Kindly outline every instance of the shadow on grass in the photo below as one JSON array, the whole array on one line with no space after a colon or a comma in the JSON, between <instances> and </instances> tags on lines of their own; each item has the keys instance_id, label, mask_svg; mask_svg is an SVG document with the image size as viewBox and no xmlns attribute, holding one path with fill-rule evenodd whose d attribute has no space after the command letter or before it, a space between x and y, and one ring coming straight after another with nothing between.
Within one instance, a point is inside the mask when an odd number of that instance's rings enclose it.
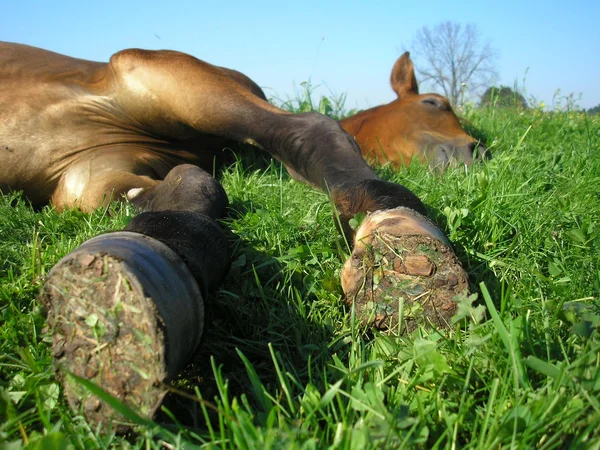
<instances>
[{"instance_id":1,"label":"shadow on grass","mask_svg":"<svg viewBox=\"0 0 600 450\"><path fill-rule=\"evenodd\" d=\"M219 153L214 162L216 168L213 172L217 175L216 178L220 180L220 175L234 164L239 163L241 167L244 171L266 170L273 164L274 159L269 153L254 146L247 144L238 143L234 142L228 147Z\"/></svg>"},{"instance_id":2,"label":"shadow on grass","mask_svg":"<svg viewBox=\"0 0 600 450\"><path fill-rule=\"evenodd\" d=\"M303 386L314 384L320 390L323 380L311 373L310 367L326 367L331 357L330 343L335 340L334 328L306 313L315 297L307 288L307 283L301 274L285 275L284 264L278 258L257 250L252 243L231 234L230 241L233 256L231 270L220 289L206 300L207 315L204 339L193 359L174 384L176 388L184 390L194 397L194 388L200 391L204 400L210 402L224 398L211 362L221 369L228 386L228 398L246 398L256 411L261 411L261 406L238 350L249 360L263 385L271 393L281 390L269 344L279 356L283 372L288 373ZM479 292L479 283L484 280L493 298L500 298L501 285L487 263L463 245L454 243L454 249L469 274L472 292ZM205 416L198 401L174 393L167 396L164 405L183 426L206 429ZM230 215L235 219L254 209L251 202L237 201L231 205ZM444 213L428 206L429 216L443 231L448 229ZM218 427L219 419L217 412L208 411L212 426ZM157 419L167 422L171 421L165 413ZM372 337L368 331L363 336L367 341ZM478 302L483 303L481 293Z\"/></svg>"},{"instance_id":3,"label":"shadow on grass","mask_svg":"<svg viewBox=\"0 0 600 450\"><path fill-rule=\"evenodd\" d=\"M176 392L168 394L163 404L183 426L206 429L206 418L194 393L195 388L200 392L204 401L211 402L224 398L211 363L220 368L227 383L228 398L246 398L257 412L261 412L261 406L239 351L248 359L261 382L270 392L281 389L270 346L278 356L278 361L284 373L290 373L302 386L312 383L318 385L318 381L312 379L309 365L325 365L324 360L329 358L329 344L333 339L333 327L319 323L308 316L314 295L307 291L304 278L298 274L284 275L283 265L278 259L257 250L251 244L231 234L230 245L233 255L231 269L220 289L205 300L206 313L205 330L202 342L189 364L174 383L175 387L188 393L189 397L183 396ZM218 428L219 414L211 409L207 410L213 427ZM157 421L170 423L171 419L163 412L157 417Z\"/></svg>"},{"instance_id":4,"label":"shadow on grass","mask_svg":"<svg viewBox=\"0 0 600 450\"><path fill-rule=\"evenodd\" d=\"M327 383L318 368L327 366L331 357L331 343L336 341L333 322L324 320L318 307L313 307L318 298L313 289L314 284L325 284L331 273L312 273L305 262L315 255L292 248L263 250L260 238L244 230L262 220L261 212L267 207L252 197L247 200L236 197L229 206L227 216L221 224L228 237L231 268L220 288L205 299L205 330L201 344L187 366L173 383L174 387L190 395L173 392L166 396L163 405L182 426L206 430L209 425L218 430L220 417L214 409L208 408L209 424L194 391L200 392L203 400L215 404L224 400L221 382L215 374L214 366L218 367L227 384L227 399L246 399L257 414L264 412L259 397L262 393L256 391L243 360L238 352L242 353L255 371L258 378L269 394L282 391L281 384L275 365L280 365L282 372L288 374L302 386L312 384L322 391ZM249 173L258 170L272 170L286 182L292 178L280 165L264 152L246 147L238 155L239 171ZM338 303L333 302L332 309L341 310L341 289L337 279L332 288L338 299ZM162 412L156 420L172 424L170 414ZM303 246L301 237L295 245ZM278 356L275 363L272 351Z\"/></svg>"}]
</instances>

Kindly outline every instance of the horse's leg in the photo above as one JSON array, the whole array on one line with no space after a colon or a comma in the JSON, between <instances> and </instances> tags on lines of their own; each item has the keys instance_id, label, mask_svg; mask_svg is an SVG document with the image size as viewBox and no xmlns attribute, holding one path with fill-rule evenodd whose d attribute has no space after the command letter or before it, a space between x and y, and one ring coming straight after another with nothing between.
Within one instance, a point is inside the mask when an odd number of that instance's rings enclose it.
<instances>
[{"instance_id":1,"label":"horse's leg","mask_svg":"<svg viewBox=\"0 0 600 450\"><path fill-rule=\"evenodd\" d=\"M181 165L172 169L163 181L153 180L145 185L146 178L114 170L112 184L108 179L108 173L100 173L96 182L118 187L118 192L129 193L144 211L133 219L123 231L105 234L87 241L54 266L40 294L40 300L48 308L48 322L52 329L55 361L63 374L68 372L89 379L142 414L152 416L158 408L167 389L165 382L177 375L187 362L199 343L202 335L204 319L204 302L207 292L218 287L229 267L228 244L223 232L215 220L223 215L228 200L221 186L203 170L195 166ZM96 423L106 423L114 414L111 408L83 389L67 375L64 380L66 398L75 409L82 407L87 418ZM115 192L111 186L103 195L97 194L94 198L98 201Z\"/></svg>"},{"instance_id":2,"label":"horse's leg","mask_svg":"<svg viewBox=\"0 0 600 450\"><path fill-rule=\"evenodd\" d=\"M424 205L415 195L403 186L381 180L362 158L359 147L336 121L315 113L289 114L269 104L221 73L217 68L187 55L178 53L130 50L115 55L111 60L111 66L120 87L123 108L139 122L151 123L156 117L164 117L198 131L256 145L267 151L284 164L294 176L328 193L335 205L343 231L354 248L350 261L344 267L342 276L348 302L355 305L362 321L383 326L397 326L402 310L412 312L421 307L427 311L423 314L413 313L410 320L420 318L437 326L447 326L457 306L449 299L468 290L467 277L442 232L426 218ZM376 213L356 231L349 224L350 219L359 213ZM394 289L376 282L382 275ZM383 251L379 246L391 248L382 260L378 255ZM392 242L379 237L390 234Z\"/></svg>"},{"instance_id":3,"label":"horse's leg","mask_svg":"<svg viewBox=\"0 0 600 450\"><path fill-rule=\"evenodd\" d=\"M114 92L125 115L152 130L164 131L169 126L173 133L183 130L190 135L194 129L199 134L217 136L255 145L267 151L286 166L294 176L330 194L338 210L345 233L350 237L354 235L347 222L357 213L405 206L423 214L425 210L420 200L405 187L380 180L364 160L357 144L336 121L316 113L290 114L268 103L225 74L222 70L186 54L168 51L125 50L114 55L109 64Z\"/></svg>"}]
</instances>

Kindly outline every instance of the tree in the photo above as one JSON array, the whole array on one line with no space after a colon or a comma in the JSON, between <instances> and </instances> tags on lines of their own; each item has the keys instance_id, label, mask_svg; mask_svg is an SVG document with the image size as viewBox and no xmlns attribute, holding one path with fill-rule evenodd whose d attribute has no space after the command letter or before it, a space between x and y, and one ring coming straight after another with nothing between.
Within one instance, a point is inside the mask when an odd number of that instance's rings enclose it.
<instances>
[{"instance_id":1,"label":"tree","mask_svg":"<svg viewBox=\"0 0 600 450\"><path fill-rule=\"evenodd\" d=\"M596 115L600 114L600 104L596 106L587 110L587 113L590 115Z\"/></svg>"},{"instance_id":2,"label":"tree","mask_svg":"<svg viewBox=\"0 0 600 450\"><path fill-rule=\"evenodd\" d=\"M497 52L489 42L481 43L480 33L475 24L462 25L454 22L446 21L435 26L431 29L426 26L418 30L411 44L411 49L419 63L418 71L423 82L430 82L439 88L454 106L463 104L467 94L474 94L485 86L489 86L497 75L495 68L495 61L497 57Z\"/></svg>"},{"instance_id":3,"label":"tree","mask_svg":"<svg viewBox=\"0 0 600 450\"><path fill-rule=\"evenodd\" d=\"M480 102L480 107L484 107L488 106L508 108L516 108L527 109L528 107L527 103L523 95L517 91L505 86L495 87L497 86L491 86L482 94Z\"/></svg>"}]
</instances>

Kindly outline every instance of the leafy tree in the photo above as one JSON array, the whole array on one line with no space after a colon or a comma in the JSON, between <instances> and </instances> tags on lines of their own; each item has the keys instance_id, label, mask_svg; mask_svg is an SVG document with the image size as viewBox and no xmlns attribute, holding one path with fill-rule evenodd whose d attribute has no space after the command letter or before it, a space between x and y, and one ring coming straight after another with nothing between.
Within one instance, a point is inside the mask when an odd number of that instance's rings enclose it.
<instances>
[{"instance_id":1,"label":"leafy tree","mask_svg":"<svg viewBox=\"0 0 600 450\"><path fill-rule=\"evenodd\" d=\"M464 27L458 23L446 21L431 28L426 26L418 30L411 44L412 55L419 61L418 70L422 82L429 82L439 88L454 106L463 104L469 94L474 94L485 86L489 86L497 75L495 64L497 52L489 42L482 43L478 28L473 24L468 24Z\"/></svg>"},{"instance_id":2,"label":"leafy tree","mask_svg":"<svg viewBox=\"0 0 600 450\"><path fill-rule=\"evenodd\" d=\"M497 86L491 86L482 94L480 102L480 107L490 106L508 108L518 108L527 109L528 107L527 103L523 95L517 91L505 86L495 87Z\"/></svg>"},{"instance_id":3,"label":"leafy tree","mask_svg":"<svg viewBox=\"0 0 600 450\"><path fill-rule=\"evenodd\" d=\"M600 104L596 106L587 110L587 113L590 115L596 115L600 114Z\"/></svg>"}]
</instances>

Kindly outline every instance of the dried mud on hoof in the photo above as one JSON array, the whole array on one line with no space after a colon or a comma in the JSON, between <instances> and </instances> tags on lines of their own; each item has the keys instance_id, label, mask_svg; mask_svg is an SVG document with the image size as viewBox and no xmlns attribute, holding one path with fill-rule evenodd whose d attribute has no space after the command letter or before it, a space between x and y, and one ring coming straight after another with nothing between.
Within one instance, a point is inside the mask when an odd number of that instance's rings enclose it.
<instances>
[{"instance_id":1,"label":"dried mud on hoof","mask_svg":"<svg viewBox=\"0 0 600 450\"><path fill-rule=\"evenodd\" d=\"M53 355L58 377L63 386L65 396L73 410L83 412L88 421L105 426L110 422L116 431L124 431L130 427L122 417L68 374L71 373L91 381L141 415L147 417L153 417L168 389L165 382L177 374L199 342L203 317L202 299L195 283L181 261L173 254L164 255L156 252L156 247L168 253L170 249L157 241L151 243L147 237L130 233L113 233L85 243L58 263L51 271L38 299L48 309L48 323L53 339ZM187 310L177 313L170 312L172 308L185 307L181 298L200 304L187 305ZM193 320L179 320L182 313ZM181 280L182 275L191 278Z\"/></svg>"},{"instance_id":2,"label":"dried mud on hoof","mask_svg":"<svg viewBox=\"0 0 600 450\"><path fill-rule=\"evenodd\" d=\"M420 325L441 329L449 326L457 308L454 296L468 293L469 286L467 275L443 234L427 218L404 208L377 212L367 218L357 232L353 254L346 262L342 271L342 286L346 295L346 301L350 306L354 305L356 316L363 324L402 333L411 332Z\"/></svg>"}]
</instances>

